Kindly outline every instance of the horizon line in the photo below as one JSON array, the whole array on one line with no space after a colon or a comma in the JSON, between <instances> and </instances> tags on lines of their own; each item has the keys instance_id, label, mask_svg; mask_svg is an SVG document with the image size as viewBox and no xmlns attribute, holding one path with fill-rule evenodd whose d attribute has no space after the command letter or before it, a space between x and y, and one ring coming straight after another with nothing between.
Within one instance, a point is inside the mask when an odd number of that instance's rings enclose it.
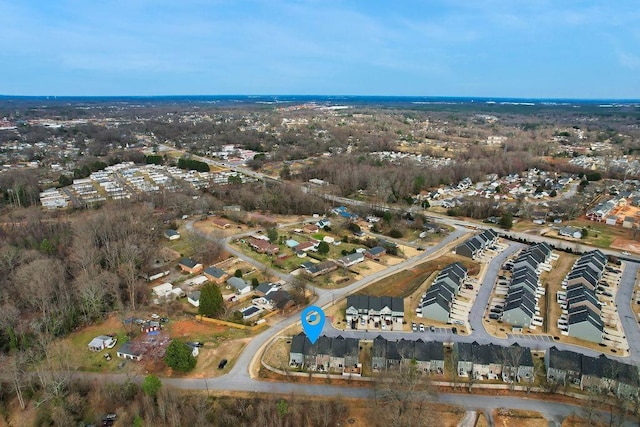
<instances>
[{"instance_id":1,"label":"horizon line","mask_svg":"<svg viewBox=\"0 0 640 427\"><path fill-rule=\"evenodd\" d=\"M200 97L244 97L248 98L255 97L309 97L328 98L332 97L341 98L405 98L458 99L463 99L472 101L475 99L486 101L494 100L511 100L556 101L609 101L631 103L640 102L640 98L592 98L570 97L537 97L515 96L481 96L459 95L384 95L332 94L171 94L137 95L133 94L121 95L32 95L0 94L0 98L46 98L50 99L63 98L67 99L98 98L177 98Z\"/></svg>"}]
</instances>

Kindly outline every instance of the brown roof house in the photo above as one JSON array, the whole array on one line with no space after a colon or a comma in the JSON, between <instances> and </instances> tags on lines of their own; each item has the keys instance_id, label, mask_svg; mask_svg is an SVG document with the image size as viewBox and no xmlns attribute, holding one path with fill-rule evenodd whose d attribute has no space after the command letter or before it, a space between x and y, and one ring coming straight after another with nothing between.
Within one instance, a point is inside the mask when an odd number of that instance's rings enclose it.
<instances>
[{"instance_id":1,"label":"brown roof house","mask_svg":"<svg viewBox=\"0 0 640 427\"><path fill-rule=\"evenodd\" d=\"M253 237L248 239L248 243L252 248L254 250L259 253L265 253L269 255L273 255L279 253L279 247L270 243L269 241L261 239L253 238Z\"/></svg>"},{"instance_id":2,"label":"brown roof house","mask_svg":"<svg viewBox=\"0 0 640 427\"><path fill-rule=\"evenodd\" d=\"M319 227L315 224L305 224L302 228L304 232L309 233L316 233L319 231Z\"/></svg>"}]
</instances>

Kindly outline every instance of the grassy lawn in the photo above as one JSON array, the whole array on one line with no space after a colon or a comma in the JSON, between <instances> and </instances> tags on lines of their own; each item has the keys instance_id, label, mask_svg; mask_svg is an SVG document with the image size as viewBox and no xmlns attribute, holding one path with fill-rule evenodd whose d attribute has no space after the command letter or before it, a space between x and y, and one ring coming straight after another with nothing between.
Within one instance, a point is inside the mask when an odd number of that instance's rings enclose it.
<instances>
[{"instance_id":1,"label":"grassy lawn","mask_svg":"<svg viewBox=\"0 0 640 427\"><path fill-rule=\"evenodd\" d=\"M167 242L166 246L179 253L183 257L190 257L194 252L193 248L193 244L191 240L191 233L184 231L181 234L181 238L177 240Z\"/></svg>"},{"instance_id":2,"label":"grassy lawn","mask_svg":"<svg viewBox=\"0 0 640 427\"><path fill-rule=\"evenodd\" d=\"M377 296L407 297L413 294L420 286L434 271L439 270L454 262L459 261L469 270L469 275L476 275L479 271L479 267L477 263L465 258L453 255L445 255L434 260L427 261L412 268L398 273L380 280L368 287L366 292L370 295Z\"/></svg>"},{"instance_id":3,"label":"grassy lawn","mask_svg":"<svg viewBox=\"0 0 640 427\"><path fill-rule=\"evenodd\" d=\"M588 231L588 237L580 240L583 242L590 245L607 248L618 237L629 238L630 232L628 229L624 229L620 227L612 226L583 219L577 219L570 222L567 224L581 228L586 228Z\"/></svg>"},{"instance_id":4,"label":"grassy lawn","mask_svg":"<svg viewBox=\"0 0 640 427\"><path fill-rule=\"evenodd\" d=\"M120 321L114 316L100 324L89 326L74 333L64 340L77 357L76 361L79 370L95 372L104 372L116 370L118 363L122 360L117 358L116 351L127 339L126 331ZM88 346L89 342L98 335L114 334L117 337L118 341L114 348L97 352L89 351ZM110 353L112 358L110 362L103 357L105 353Z\"/></svg>"}]
</instances>

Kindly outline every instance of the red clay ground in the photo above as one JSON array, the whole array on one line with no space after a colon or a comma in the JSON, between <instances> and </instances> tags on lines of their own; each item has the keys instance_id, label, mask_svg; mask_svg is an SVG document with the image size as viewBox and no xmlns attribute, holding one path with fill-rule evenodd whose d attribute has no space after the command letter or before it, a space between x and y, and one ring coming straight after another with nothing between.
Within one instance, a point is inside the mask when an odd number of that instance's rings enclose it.
<instances>
[{"instance_id":1,"label":"red clay ground","mask_svg":"<svg viewBox=\"0 0 640 427\"><path fill-rule=\"evenodd\" d=\"M640 242L619 237L618 237L611 243L610 247L614 249L626 250L631 252L640 253Z\"/></svg>"}]
</instances>

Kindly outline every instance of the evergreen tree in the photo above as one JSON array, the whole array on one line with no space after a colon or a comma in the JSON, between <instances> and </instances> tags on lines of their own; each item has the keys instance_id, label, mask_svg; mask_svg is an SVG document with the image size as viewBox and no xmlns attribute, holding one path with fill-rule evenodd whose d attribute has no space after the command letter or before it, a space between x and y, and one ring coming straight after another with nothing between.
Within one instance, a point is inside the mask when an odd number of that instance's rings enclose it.
<instances>
[{"instance_id":1,"label":"evergreen tree","mask_svg":"<svg viewBox=\"0 0 640 427\"><path fill-rule=\"evenodd\" d=\"M328 243L324 241L321 241L318 246L317 250L319 255L325 255L329 252L330 248Z\"/></svg>"},{"instance_id":2,"label":"evergreen tree","mask_svg":"<svg viewBox=\"0 0 640 427\"><path fill-rule=\"evenodd\" d=\"M172 340L167 349L164 359L166 364L173 369L182 372L187 372L193 369L196 365L196 360L192 353L192 349L186 344L178 340Z\"/></svg>"},{"instance_id":3,"label":"evergreen tree","mask_svg":"<svg viewBox=\"0 0 640 427\"><path fill-rule=\"evenodd\" d=\"M511 229L513 225L513 217L511 213L507 212L505 212L501 217L499 223L499 225L503 228L507 230Z\"/></svg>"},{"instance_id":4,"label":"evergreen tree","mask_svg":"<svg viewBox=\"0 0 640 427\"><path fill-rule=\"evenodd\" d=\"M199 314L210 317L214 317L220 315L224 309L223 298L220 291L216 285L207 282L201 289L200 302L198 309Z\"/></svg>"}]
</instances>

